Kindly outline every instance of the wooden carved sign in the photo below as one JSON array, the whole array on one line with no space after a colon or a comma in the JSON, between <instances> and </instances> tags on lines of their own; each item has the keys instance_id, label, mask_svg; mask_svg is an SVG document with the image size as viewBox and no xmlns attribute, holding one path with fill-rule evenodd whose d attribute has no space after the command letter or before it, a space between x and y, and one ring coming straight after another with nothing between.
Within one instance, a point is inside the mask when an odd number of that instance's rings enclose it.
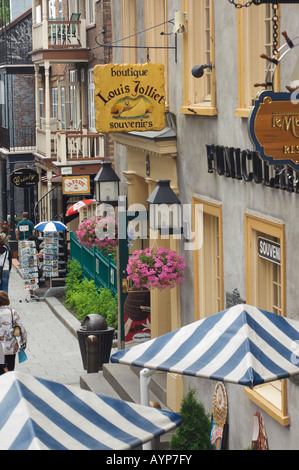
<instances>
[{"instance_id":1,"label":"wooden carved sign","mask_svg":"<svg viewBox=\"0 0 299 470\"><path fill-rule=\"evenodd\" d=\"M225 428L227 419L228 407L226 391L224 384L221 382L217 382L214 392L213 401L213 414L211 436L210 435L211 444L215 445L215 450L220 450L224 448L223 443L225 440Z\"/></svg>"},{"instance_id":2,"label":"wooden carved sign","mask_svg":"<svg viewBox=\"0 0 299 470\"><path fill-rule=\"evenodd\" d=\"M137 131L141 132L150 131L157 131L165 128L165 89L164 66L161 64L145 63L147 64L117 64L95 65L94 70L95 94L96 118L96 128L98 132L108 133L113 132L126 132Z\"/></svg>"},{"instance_id":3,"label":"wooden carved sign","mask_svg":"<svg viewBox=\"0 0 299 470\"><path fill-rule=\"evenodd\" d=\"M262 159L267 160L269 164L282 165L288 165L299 172L299 105L292 93L275 93L271 91L262 91L258 96L248 118L248 127L249 135L257 152Z\"/></svg>"}]
</instances>

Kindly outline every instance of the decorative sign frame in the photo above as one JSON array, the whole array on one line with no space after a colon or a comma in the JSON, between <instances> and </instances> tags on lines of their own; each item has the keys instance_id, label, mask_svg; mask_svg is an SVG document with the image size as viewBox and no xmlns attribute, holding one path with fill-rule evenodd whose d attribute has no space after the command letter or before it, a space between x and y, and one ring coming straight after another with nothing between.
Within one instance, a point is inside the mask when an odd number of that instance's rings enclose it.
<instances>
[{"instance_id":1,"label":"decorative sign frame","mask_svg":"<svg viewBox=\"0 0 299 470\"><path fill-rule=\"evenodd\" d=\"M39 180L39 176L37 172L33 169L29 168L18 168L13 171L10 175L11 184L16 187L23 188L27 188L32 187L37 185Z\"/></svg>"},{"instance_id":2,"label":"decorative sign frame","mask_svg":"<svg viewBox=\"0 0 299 470\"><path fill-rule=\"evenodd\" d=\"M261 92L257 97L248 117L248 132L255 149L262 159L273 165L288 165L296 171L299 171L299 101L295 98L294 93L277 93L267 90Z\"/></svg>"},{"instance_id":3,"label":"decorative sign frame","mask_svg":"<svg viewBox=\"0 0 299 470\"><path fill-rule=\"evenodd\" d=\"M80 195L85 194L90 194L90 176L88 175L81 176L71 176L63 177L62 180L63 184L62 185L62 192L67 195L72 194Z\"/></svg>"},{"instance_id":4,"label":"decorative sign frame","mask_svg":"<svg viewBox=\"0 0 299 470\"><path fill-rule=\"evenodd\" d=\"M96 127L97 131L102 133L140 131L139 132L163 130L165 126L165 87L164 64L159 64L148 63L144 64L115 64L95 65L94 70L95 96L96 116Z\"/></svg>"}]
</instances>

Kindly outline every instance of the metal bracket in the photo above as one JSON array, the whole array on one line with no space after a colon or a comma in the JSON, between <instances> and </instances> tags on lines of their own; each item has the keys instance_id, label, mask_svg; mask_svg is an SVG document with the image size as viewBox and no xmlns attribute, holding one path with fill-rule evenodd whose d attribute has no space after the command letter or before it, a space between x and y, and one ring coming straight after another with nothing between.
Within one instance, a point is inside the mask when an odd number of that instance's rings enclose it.
<instances>
[{"instance_id":1,"label":"metal bracket","mask_svg":"<svg viewBox=\"0 0 299 470\"><path fill-rule=\"evenodd\" d=\"M154 49L158 49L175 50L175 61L177 62L177 33L167 33L161 32L160 35L166 35L175 34L175 46L134 46L116 45L116 44L146 32L149 30L162 26L168 23L174 24L174 19L169 20L154 26L125 37L108 43L98 43L98 36L105 33L105 28L95 36L95 41L98 45L94 47L105 47L118 48L147 49L145 50ZM95 48L90 48L93 49Z\"/></svg>"}]
</instances>

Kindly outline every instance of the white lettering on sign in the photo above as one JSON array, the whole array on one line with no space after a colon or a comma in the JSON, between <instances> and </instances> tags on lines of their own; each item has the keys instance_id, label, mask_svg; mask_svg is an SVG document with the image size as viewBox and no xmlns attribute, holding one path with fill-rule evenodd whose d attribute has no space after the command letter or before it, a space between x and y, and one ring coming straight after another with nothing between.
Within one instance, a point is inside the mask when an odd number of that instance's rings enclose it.
<instances>
[{"instance_id":1,"label":"white lettering on sign","mask_svg":"<svg viewBox=\"0 0 299 470\"><path fill-rule=\"evenodd\" d=\"M90 180L89 176L74 176L72 177L63 177L63 193L66 194L76 194L74 193L83 194L88 194L90 191Z\"/></svg>"},{"instance_id":2,"label":"white lettering on sign","mask_svg":"<svg viewBox=\"0 0 299 470\"><path fill-rule=\"evenodd\" d=\"M277 264L280 264L280 244L277 243L270 240L265 239L259 236L258 241L258 253L260 257L261 257Z\"/></svg>"}]
</instances>

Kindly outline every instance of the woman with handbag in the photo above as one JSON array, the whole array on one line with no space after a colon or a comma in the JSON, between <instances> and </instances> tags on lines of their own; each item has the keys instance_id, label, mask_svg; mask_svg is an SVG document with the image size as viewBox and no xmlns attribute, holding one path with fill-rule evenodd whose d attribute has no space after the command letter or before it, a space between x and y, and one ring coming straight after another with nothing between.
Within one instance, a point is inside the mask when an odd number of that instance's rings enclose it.
<instances>
[{"instance_id":1,"label":"woman with handbag","mask_svg":"<svg viewBox=\"0 0 299 470\"><path fill-rule=\"evenodd\" d=\"M0 290L2 290L8 293L8 288L10 272L12 265L12 258L10 249L6 246L4 237L0 237L0 275L1 273L0 280Z\"/></svg>"},{"instance_id":2,"label":"woman with handbag","mask_svg":"<svg viewBox=\"0 0 299 470\"><path fill-rule=\"evenodd\" d=\"M19 347L24 350L26 347L27 337L27 333L21 321L19 314L13 309L9 308L10 301L8 295L5 291L0 291L0 340L3 346L6 364L9 371L13 371L15 366L15 354L19 351ZM17 337L19 336L20 338L20 346Z\"/></svg>"}]
</instances>

